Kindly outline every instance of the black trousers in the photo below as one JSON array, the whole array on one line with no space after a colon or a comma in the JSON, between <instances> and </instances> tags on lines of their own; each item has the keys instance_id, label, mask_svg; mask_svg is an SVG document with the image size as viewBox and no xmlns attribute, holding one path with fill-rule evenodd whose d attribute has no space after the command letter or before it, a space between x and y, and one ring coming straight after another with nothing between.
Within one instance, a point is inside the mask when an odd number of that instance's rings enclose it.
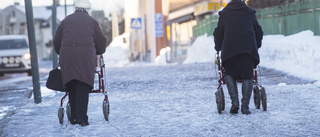
<instances>
[{"instance_id":1,"label":"black trousers","mask_svg":"<svg viewBox=\"0 0 320 137\"><path fill-rule=\"evenodd\" d=\"M89 98L89 91L93 90L91 89L93 88L89 85L77 80L73 80L69 82L66 87L69 94L69 101L71 108L71 119L77 122L88 122L88 118L87 113Z\"/></svg>"}]
</instances>

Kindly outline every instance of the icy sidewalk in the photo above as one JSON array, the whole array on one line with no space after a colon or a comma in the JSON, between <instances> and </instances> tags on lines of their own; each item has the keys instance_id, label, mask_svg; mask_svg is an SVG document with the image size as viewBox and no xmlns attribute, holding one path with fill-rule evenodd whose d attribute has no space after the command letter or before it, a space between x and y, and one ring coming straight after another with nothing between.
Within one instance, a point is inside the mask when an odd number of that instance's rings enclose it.
<instances>
[{"instance_id":1,"label":"icy sidewalk","mask_svg":"<svg viewBox=\"0 0 320 137\"><path fill-rule=\"evenodd\" d=\"M261 83L265 86L267 93L268 109L266 112L254 108L254 104L252 98L250 105L251 115L245 115L241 114L233 115L229 115L230 104L230 100L225 86L223 86L226 97L226 109L220 114L218 114L214 97L214 92L216 91L217 79L214 72L215 68L213 63L207 63L203 64L172 65L162 66L133 67L121 68L113 68L107 69L107 86L110 103L110 121L105 121L102 112L102 108L103 94L90 94L88 115L90 125L86 127L69 124L65 114L64 124L60 126L57 115L60 100L64 93L57 92L51 96L44 96L41 104L34 104L32 98L26 101L24 105L10 117L10 121L3 127L3 132L2 136L25 136L29 137L40 136L91 136L120 136L226 136L320 136L320 114L319 100L320 92L319 88L313 84L296 84L274 83L264 80L267 83ZM267 78L272 81L272 76Z\"/></svg>"}]
</instances>

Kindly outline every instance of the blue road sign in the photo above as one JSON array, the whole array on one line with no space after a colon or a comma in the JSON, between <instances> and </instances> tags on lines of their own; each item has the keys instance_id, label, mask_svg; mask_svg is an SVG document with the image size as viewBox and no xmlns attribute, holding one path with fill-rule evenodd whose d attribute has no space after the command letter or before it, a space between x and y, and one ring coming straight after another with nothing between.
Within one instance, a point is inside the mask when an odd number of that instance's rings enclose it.
<instances>
[{"instance_id":1,"label":"blue road sign","mask_svg":"<svg viewBox=\"0 0 320 137\"><path fill-rule=\"evenodd\" d=\"M162 21L163 23L162 18L162 14L161 13L157 13L156 15L155 13L155 29L156 37L163 37L163 24Z\"/></svg>"},{"instance_id":2,"label":"blue road sign","mask_svg":"<svg viewBox=\"0 0 320 137\"><path fill-rule=\"evenodd\" d=\"M141 18L131 18L131 28L134 29L141 29L142 25Z\"/></svg>"}]
</instances>

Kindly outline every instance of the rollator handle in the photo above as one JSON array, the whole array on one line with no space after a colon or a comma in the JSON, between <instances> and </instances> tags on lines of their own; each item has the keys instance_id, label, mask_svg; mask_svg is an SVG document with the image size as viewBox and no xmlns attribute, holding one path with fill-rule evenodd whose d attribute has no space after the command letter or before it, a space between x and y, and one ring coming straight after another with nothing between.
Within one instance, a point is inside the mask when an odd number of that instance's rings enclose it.
<instances>
[{"instance_id":1,"label":"rollator handle","mask_svg":"<svg viewBox=\"0 0 320 137\"><path fill-rule=\"evenodd\" d=\"M219 65L220 64L220 60L219 62L220 58L219 55L219 51L217 51L216 55L215 64Z\"/></svg>"}]
</instances>

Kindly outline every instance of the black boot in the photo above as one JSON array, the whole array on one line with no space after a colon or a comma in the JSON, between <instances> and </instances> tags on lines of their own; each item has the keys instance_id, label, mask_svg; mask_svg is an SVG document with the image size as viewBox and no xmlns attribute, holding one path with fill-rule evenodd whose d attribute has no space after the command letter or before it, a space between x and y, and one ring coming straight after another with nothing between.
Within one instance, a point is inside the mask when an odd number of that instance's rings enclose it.
<instances>
[{"instance_id":1,"label":"black boot","mask_svg":"<svg viewBox=\"0 0 320 137\"><path fill-rule=\"evenodd\" d=\"M75 119L74 119L69 122L73 125L78 124L78 121Z\"/></svg>"},{"instance_id":2,"label":"black boot","mask_svg":"<svg viewBox=\"0 0 320 137\"><path fill-rule=\"evenodd\" d=\"M89 125L88 121L83 121L85 122L79 122L79 125L84 126L85 126Z\"/></svg>"},{"instance_id":3,"label":"black boot","mask_svg":"<svg viewBox=\"0 0 320 137\"><path fill-rule=\"evenodd\" d=\"M253 85L253 80L251 79L245 79L243 80L242 81L242 98L241 103L242 101L241 107L241 111L243 114L247 114L247 115L251 113L249 110L249 104L251 96Z\"/></svg>"},{"instance_id":4,"label":"black boot","mask_svg":"<svg viewBox=\"0 0 320 137\"><path fill-rule=\"evenodd\" d=\"M226 75L225 78L227 84L228 92L230 96L232 102L231 103L232 105L230 111L231 114L237 114L238 112L239 106L238 91L237 86L236 79L234 78L230 75Z\"/></svg>"},{"instance_id":5,"label":"black boot","mask_svg":"<svg viewBox=\"0 0 320 137\"><path fill-rule=\"evenodd\" d=\"M230 111L231 114L238 114L239 106L233 105L232 104Z\"/></svg>"},{"instance_id":6,"label":"black boot","mask_svg":"<svg viewBox=\"0 0 320 137\"><path fill-rule=\"evenodd\" d=\"M241 105L241 110L242 114L245 114L248 115L252 113L249 111L249 107Z\"/></svg>"},{"instance_id":7,"label":"black boot","mask_svg":"<svg viewBox=\"0 0 320 137\"><path fill-rule=\"evenodd\" d=\"M89 125L88 119L88 115L87 117L86 115L84 121L79 121L79 125L84 126L85 126Z\"/></svg>"}]
</instances>

